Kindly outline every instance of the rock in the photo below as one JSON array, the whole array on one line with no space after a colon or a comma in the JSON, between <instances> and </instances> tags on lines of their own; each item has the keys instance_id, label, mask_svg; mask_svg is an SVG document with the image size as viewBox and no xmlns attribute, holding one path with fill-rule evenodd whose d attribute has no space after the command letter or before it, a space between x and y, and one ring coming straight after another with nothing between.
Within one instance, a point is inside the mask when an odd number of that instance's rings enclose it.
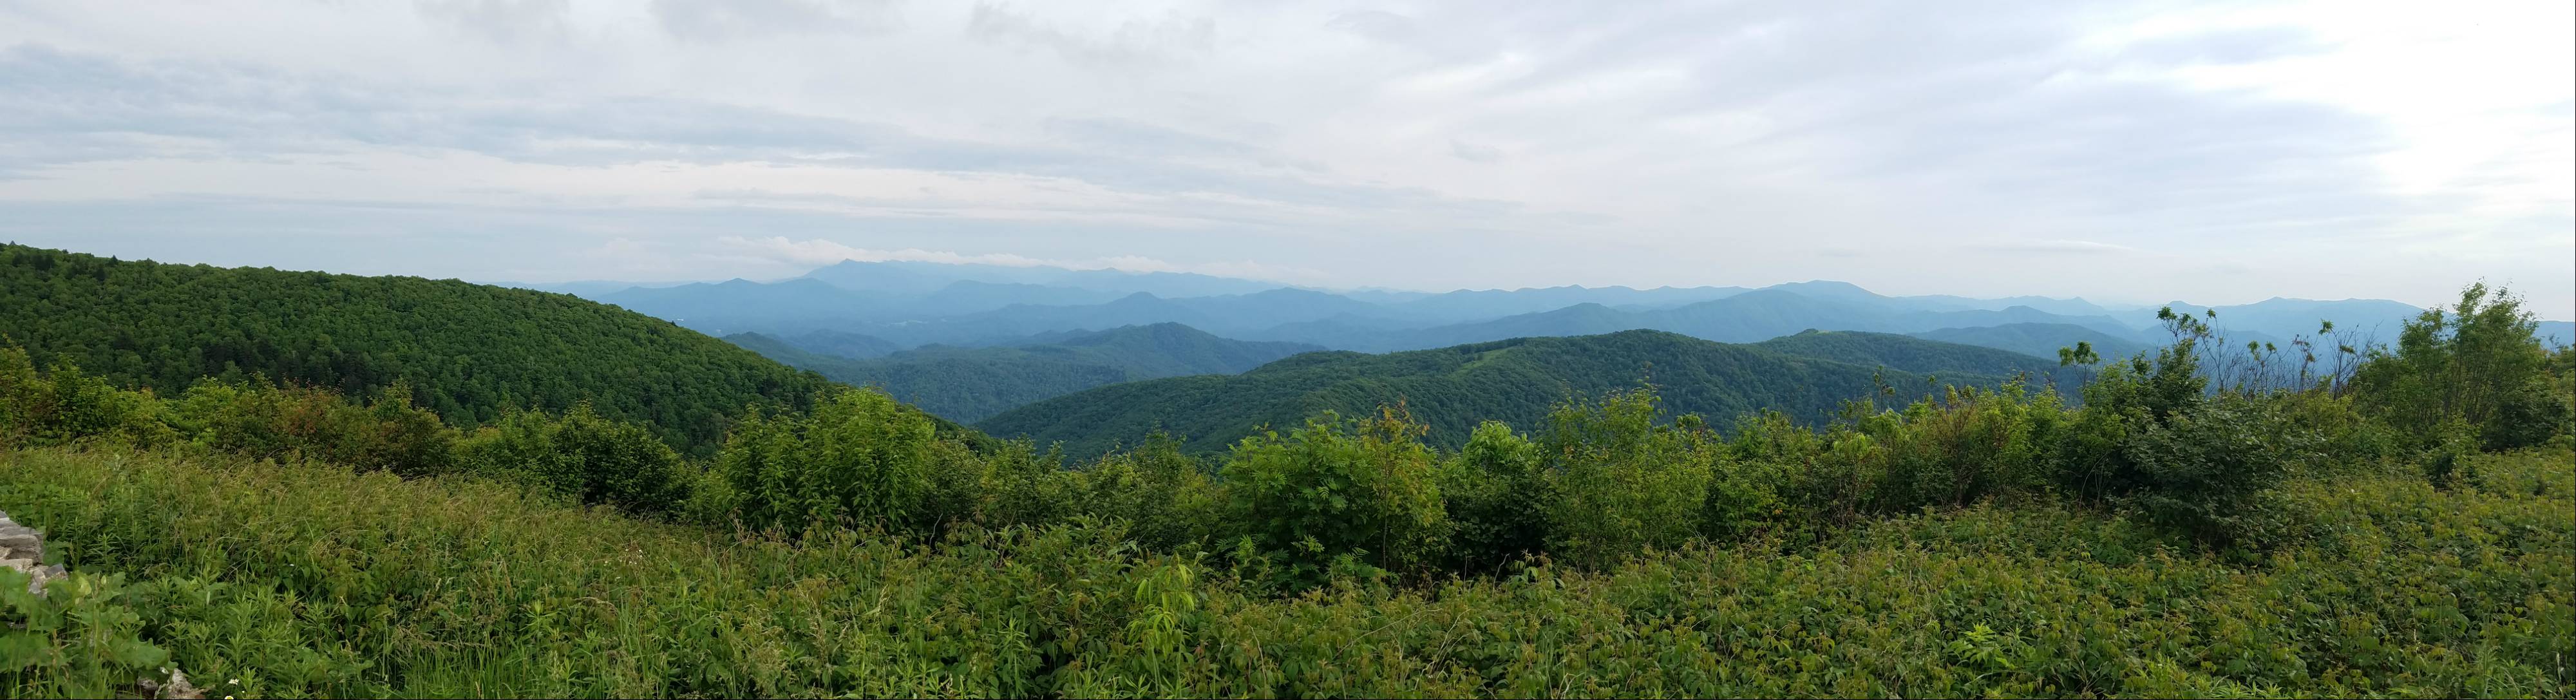
<instances>
[{"instance_id":1,"label":"rock","mask_svg":"<svg viewBox=\"0 0 2576 700\"><path fill-rule=\"evenodd\" d=\"M45 585L50 581L64 575L64 570L59 566L42 566L31 560L21 559L0 559L0 566L20 571L29 575L30 579L27 587L29 592L40 596L45 594Z\"/></svg>"},{"instance_id":2,"label":"rock","mask_svg":"<svg viewBox=\"0 0 2576 700\"><path fill-rule=\"evenodd\" d=\"M30 578L28 589L32 594L43 595L48 581L65 575L61 566L42 566L42 532L16 523L10 519L5 512L0 512L0 565L26 573Z\"/></svg>"},{"instance_id":3,"label":"rock","mask_svg":"<svg viewBox=\"0 0 2576 700\"><path fill-rule=\"evenodd\" d=\"M205 697L203 691L193 686L184 674L175 665L160 669L167 674L166 679L160 680L149 678L139 679L138 684L148 697L201 700Z\"/></svg>"}]
</instances>

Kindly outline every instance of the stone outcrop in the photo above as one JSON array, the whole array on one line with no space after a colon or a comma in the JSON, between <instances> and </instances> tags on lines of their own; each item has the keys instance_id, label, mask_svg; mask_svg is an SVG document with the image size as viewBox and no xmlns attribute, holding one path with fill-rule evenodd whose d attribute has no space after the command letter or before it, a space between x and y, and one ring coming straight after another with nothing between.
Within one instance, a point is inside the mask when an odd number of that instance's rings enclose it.
<instances>
[{"instance_id":1,"label":"stone outcrop","mask_svg":"<svg viewBox=\"0 0 2576 700\"><path fill-rule=\"evenodd\" d=\"M19 524L9 518L5 512L0 512L0 565L26 573L30 576L28 591L43 596L47 582L66 575L62 566L46 566L41 564L42 546L42 532Z\"/></svg>"}]
</instances>

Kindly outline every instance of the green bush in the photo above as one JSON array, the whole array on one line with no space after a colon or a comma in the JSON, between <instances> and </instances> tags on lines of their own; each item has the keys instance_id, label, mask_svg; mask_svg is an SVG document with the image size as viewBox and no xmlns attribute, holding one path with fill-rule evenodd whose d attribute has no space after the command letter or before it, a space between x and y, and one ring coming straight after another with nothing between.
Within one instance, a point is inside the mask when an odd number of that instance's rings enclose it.
<instances>
[{"instance_id":1,"label":"green bush","mask_svg":"<svg viewBox=\"0 0 2576 700\"><path fill-rule=\"evenodd\" d=\"M1551 534L1549 507L1556 501L1554 481L1542 462L1539 447L1503 423L1490 421L1477 426L1459 452L1442 464L1439 483L1446 513L1453 523L1450 545L1450 569L1460 571L1491 571L1520 558L1544 552Z\"/></svg>"},{"instance_id":2,"label":"green bush","mask_svg":"<svg viewBox=\"0 0 2576 700\"><path fill-rule=\"evenodd\" d=\"M2292 429L2267 405L2246 397L2226 395L2144 429L2123 453L2134 469L2132 490L2117 495L2124 502L2139 508L2153 521L2188 532L2205 541L2226 543L2265 531L2270 511L2263 506L2269 491L2316 450L2309 435Z\"/></svg>"},{"instance_id":3,"label":"green bush","mask_svg":"<svg viewBox=\"0 0 2576 700\"><path fill-rule=\"evenodd\" d=\"M819 524L918 530L934 525L940 515L931 506L937 440L933 422L876 389L845 390L819 400L811 412L803 415L751 413L736 426L719 455L716 468L728 484L731 503L699 507L702 511L719 512L749 528L801 530Z\"/></svg>"},{"instance_id":4,"label":"green bush","mask_svg":"<svg viewBox=\"0 0 2576 700\"><path fill-rule=\"evenodd\" d=\"M49 584L43 596L28 591L29 575L13 569L0 568L0 647L0 691L10 697L99 698L130 691L141 678L168 678L159 671L169 659L168 652L142 639L142 617L128 601L123 576L74 572Z\"/></svg>"},{"instance_id":5,"label":"green bush","mask_svg":"<svg viewBox=\"0 0 2576 700\"><path fill-rule=\"evenodd\" d=\"M1231 523L1267 554L1281 559L1287 569L1279 574L1294 585L1311 585L1331 576L1337 558L1350 557L1382 570L1408 574L1431 562L1446 539L1449 525L1443 507L1433 453L1419 441L1424 429L1390 409L1369 420L1345 420L1329 412L1285 436L1269 431L1236 444L1220 470Z\"/></svg>"},{"instance_id":6,"label":"green bush","mask_svg":"<svg viewBox=\"0 0 2576 700\"><path fill-rule=\"evenodd\" d=\"M2552 356L2534 336L2536 320L2515 294L2479 283L2467 286L2452 309L2431 309L2404 325L2395 349L2374 349L2352 379L2353 393L2367 411L2414 440L2417 447L2433 447L2448 438L2445 426L2456 419L2475 427L2483 447L2501 449L2539 444L2555 434L2569 434L2571 420L2562 381L2551 376Z\"/></svg>"},{"instance_id":7,"label":"green bush","mask_svg":"<svg viewBox=\"0 0 2576 700\"><path fill-rule=\"evenodd\" d=\"M1708 505L1707 495L1719 451L1695 421L1662 426L1658 399L1650 389L1612 393L1595 402L1573 401L1560 405L1544 423L1535 442L1555 484L1549 491L1549 552L1563 560L1584 566L1604 566L1641 551L1676 548L1699 536Z\"/></svg>"},{"instance_id":8,"label":"green bush","mask_svg":"<svg viewBox=\"0 0 2576 700\"><path fill-rule=\"evenodd\" d=\"M461 472L532 485L576 502L613 504L642 514L674 511L685 498L689 482L682 457L645 426L600 417L582 403L559 417L532 411L513 412L457 442L454 468Z\"/></svg>"}]
</instances>

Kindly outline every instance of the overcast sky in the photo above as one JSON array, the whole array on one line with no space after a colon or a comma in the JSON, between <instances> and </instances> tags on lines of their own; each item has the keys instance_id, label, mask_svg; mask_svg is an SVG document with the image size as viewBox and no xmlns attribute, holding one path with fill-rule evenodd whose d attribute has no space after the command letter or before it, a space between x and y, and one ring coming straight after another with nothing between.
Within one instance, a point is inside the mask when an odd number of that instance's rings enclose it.
<instances>
[{"instance_id":1,"label":"overcast sky","mask_svg":"<svg viewBox=\"0 0 2576 700\"><path fill-rule=\"evenodd\" d=\"M848 257L975 260L1197 271L1331 287L1475 288L1561 285L1754 285L1820 278L1852 281L1883 293L2038 294L2124 301L2379 297L2431 304L2473 278L2515 284L2553 319L2576 313L2576 3L2129 4L2042 2L1425 3L427 0L420 2L0 2L0 240L155 260L521 281L770 278Z\"/></svg>"}]
</instances>

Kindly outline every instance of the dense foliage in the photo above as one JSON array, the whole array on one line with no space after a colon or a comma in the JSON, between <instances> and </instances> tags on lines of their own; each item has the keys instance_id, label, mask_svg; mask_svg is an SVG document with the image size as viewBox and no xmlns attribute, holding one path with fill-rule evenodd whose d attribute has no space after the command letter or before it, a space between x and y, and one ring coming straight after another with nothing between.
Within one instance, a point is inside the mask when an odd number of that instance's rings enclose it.
<instances>
[{"instance_id":1,"label":"dense foliage","mask_svg":"<svg viewBox=\"0 0 2576 700\"><path fill-rule=\"evenodd\" d=\"M1346 579L1310 595L1276 598L1231 566L1137 549L1115 523L965 532L933 543L840 532L809 540L744 539L565 507L479 482L400 480L332 468L31 451L0 456L0 500L49 531L77 575L43 600L9 596L6 613L44 657L10 656L0 695L97 696L164 662L236 697L1187 696L2564 696L2576 683L2565 663L2576 647L2576 486L2563 450L2469 458L2467 476L2440 488L2407 474L2292 483L2282 498L2309 526L2252 563L2193 552L2119 516L2048 502L1981 506L1880 520L1804 547L1759 540L1654 553L1597 572L1541 564L1498 578L1450 579L1402 589Z\"/></svg>"},{"instance_id":2,"label":"dense foliage","mask_svg":"<svg viewBox=\"0 0 2576 700\"><path fill-rule=\"evenodd\" d=\"M512 415L465 434L391 391L372 399L250 382L201 382L169 399L0 349L0 507L50 532L50 557L78 572L40 598L8 597L0 683L13 696L93 695L166 662L241 696L460 695L1562 696L2211 695L2565 696L2576 682L2576 435L2548 421L2538 446L2481 442L2516 411L2470 415L2465 399L2420 422L2408 394L2479 396L2487 385L2570 387L2568 352L2508 363L2537 342L2462 344L2474 319L2427 317L2453 331L2373 354L2354 379L2289 390L2225 381L2203 364L2216 340L2192 315L2164 313L2174 345L2100 364L2074 401L2020 383L1955 387L1897 406L1849 400L1820 422L1773 410L1719 424L1670 409L1682 387L1562 394L1528 423L1479 422L1451 450L1411 401L1246 435L1205 460L1158 435L1134 450L1073 462L1024 442L976 447L879 391L826 392L811 410L749 410L711 461L680 458L639 429L583 410ZM1458 355L1384 355L1420 365L1508 364L1537 340ZM2528 324L2515 297L2471 292L2478 316ZM1295 357L1251 374L1330 367L1353 359L1332 353ZM2069 365L2102 359L2070 347Z\"/></svg>"},{"instance_id":3,"label":"dense foliage","mask_svg":"<svg viewBox=\"0 0 2576 700\"><path fill-rule=\"evenodd\" d=\"M947 419L971 422L1026 404L1106 384L1176 376L1241 373L1280 358L1322 348L1292 343L1241 341L1221 338L1175 322L1027 339L1017 344L991 347L926 346L871 359L826 356L759 334L738 334L725 339L774 359L854 386L878 386L900 399Z\"/></svg>"},{"instance_id":4,"label":"dense foliage","mask_svg":"<svg viewBox=\"0 0 2576 700\"><path fill-rule=\"evenodd\" d=\"M1427 421L1433 444L1458 446L1481 421L1497 420L1526 431L1537 425L1552 407L1575 394L1595 395L1652 382L1672 410L1727 419L1769 407L1810 422L1828 418L1848 399L1867 397L1887 388L1908 397L1929 395L1937 386L1909 367L1923 367L1943 383L1995 387L2022 370L2058 371L2056 365L2013 353L1881 334L1837 333L1797 339L1788 349L1839 352L1834 359L1775 352L1769 344L1727 345L1651 330L1571 338L1531 338L1381 355L1341 352L1298 355L1234 377L1184 377L1110 385L1017 408L977 423L990 434L1062 443L1070 454L1095 455L1159 429L1203 447L1222 447L1269 426L1293 426L1324 410L1360 416L1401 400Z\"/></svg>"},{"instance_id":5,"label":"dense foliage","mask_svg":"<svg viewBox=\"0 0 2576 700\"><path fill-rule=\"evenodd\" d=\"M585 402L603 416L644 423L682 449L706 449L722 439L726 417L750 404L803 405L826 381L663 321L564 295L412 277L375 277L128 261L14 245L0 246L0 343L24 347L40 365L72 364L117 383L176 395L205 376L235 381L258 377L321 387L352 395L371 395L401 384L410 388L413 403L461 426L491 421L514 409L566 410Z\"/></svg>"}]
</instances>

